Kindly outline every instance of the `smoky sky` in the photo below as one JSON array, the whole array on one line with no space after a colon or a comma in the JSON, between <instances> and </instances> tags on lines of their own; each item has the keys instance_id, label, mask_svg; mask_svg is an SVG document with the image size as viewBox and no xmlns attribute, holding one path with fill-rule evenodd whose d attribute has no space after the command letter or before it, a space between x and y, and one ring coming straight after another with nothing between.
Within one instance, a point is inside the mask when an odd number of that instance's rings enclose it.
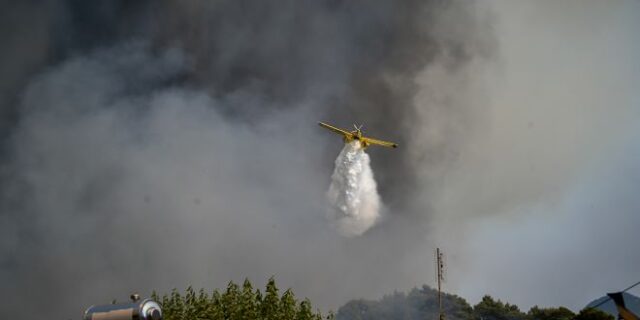
<instances>
[{"instance_id":1,"label":"smoky sky","mask_svg":"<svg viewBox=\"0 0 640 320\"><path fill-rule=\"evenodd\" d=\"M463 148L455 170L450 170L447 178L432 195L431 202L438 218L431 224L440 228L438 242L449 247L450 288L473 301L488 293L526 308L535 305L565 305L577 310L604 293L623 289L637 281L640 257L632 244L639 239L631 230L639 226L637 199L630 190L637 190L638 144L639 131L636 123L640 109L636 85L640 77L639 48L635 39L638 29L638 1L618 1L610 3L569 1L554 3L493 1L492 5L498 46L496 71L483 74L480 88L487 98L485 124L480 123L472 145ZM445 234L453 228L460 230L455 236ZM454 237L462 235L466 240L455 242Z\"/></svg>"},{"instance_id":2,"label":"smoky sky","mask_svg":"<svg viewBox=\"0 0 640 320\"><path fill-rule=\"evenodd\" d=\"M541 298L548 287L520 291L505 284L494 288L484 281L503 273L514 279L526 279L526 270L497 268L491 246L513 244L502 249L520 261L560 259L561 253L577 250L576 257L598 256L599 249L581 232L586 244L560 236L558 242L569 243L554 254L534 254L550 243L535 241L535 231L505 232L556 221L559 230L573 218L586 222L582 231L602 222L588 214L578 215L584 198L597 199L594 208L614 199L621 204L617 221L633 224L634 203L627 194L610 190L619 185L635 186L635 180L619 180L624 174L606 175L610 166L638 167L623 152L638 134L628 122L638 115L632 84L638 73L637 63L627 66L637 49L626 40L637 25L625 2L608 8L593 2L574 11L574 5L514 5L497 1L481 4L463 1L331 1L258 1L11 1L3 3L0 63L1 150L0 289L4 299L0 315L13 318L55 317L76 318L90 305L125 298L131 292L165 291L190 285L210 289L247 278L260 285L271 276L324 309L336 308L351 298L375 298L392 291L432 282L431 252L437 245L450 252L451 290L475 299L484 291L523 305L558 303L579 309L583 297L573 298L569 289L552 301ZM362 122L367 135L400 143L395 150L368 149L381 195L384 219L361 237L344 239L324 220L327 190L334 160L342 146L340 139L316 126L318 120L345 127ZM594 275L602 265L556 283L568 287ZM601 283L624 282L632 273L624 267L619 276ZM605 193L596 182L599 174L611 177ZM589 293L610 290L594 285ZM563 218L549 218L551 211Z\"/></svg>"}]
</instances>

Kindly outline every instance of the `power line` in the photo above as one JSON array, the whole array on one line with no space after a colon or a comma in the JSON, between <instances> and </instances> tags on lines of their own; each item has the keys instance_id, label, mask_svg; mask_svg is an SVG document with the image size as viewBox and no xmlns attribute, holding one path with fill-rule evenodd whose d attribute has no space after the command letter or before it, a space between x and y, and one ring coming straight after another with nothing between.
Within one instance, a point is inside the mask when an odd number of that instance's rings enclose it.
<instances>
[{"instance_id":1,"label":"power line","mask_svg":"<svg viewBox=\"0 0 640 320\"><path fill-rule=\"evenodd\" d=\"M625 292L640 284L640 281L639 281L634 284L627 288L620 292Z\"/></svg>"},{"instance_id":2,"label":"power line","mask_svg":"<svg viewBox=\"0 0 640 320\"><path fill-rule=\"evenodd\" d=\"M596 305L591 307L592 308L596 308L602 305L610 300L611 300L611 298L607 296L608 297ZM640 281L637 282L621 291L621 293L623 293L631 289L640 284Z\"/></svg>"}]
</instances>

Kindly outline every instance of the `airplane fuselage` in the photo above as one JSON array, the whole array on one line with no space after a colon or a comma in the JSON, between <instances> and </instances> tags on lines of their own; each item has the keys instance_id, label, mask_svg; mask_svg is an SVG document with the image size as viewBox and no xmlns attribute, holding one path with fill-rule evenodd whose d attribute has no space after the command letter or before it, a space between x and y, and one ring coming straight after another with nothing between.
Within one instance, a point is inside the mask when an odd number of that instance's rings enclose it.
<instances>
[{"instance_id":1,"label":"airplane fuselage","mask_svg":"<svg viewBox=\"0 0 640 320\"><path fill-rule=\"evenodd\" d=\"M342 136L345 143L349 143L355 140L359 141L360 147L364 149L371 145L377 145L385 147L396 148L399 146L396 143L380 140L369 137L365 137L360 129L362 125L359 127L354 124L355 130L349 131L332 126L322 122L317 123L322 127Z\"/></svg>"},{"instance_id":2,"label":"airplane fuselage","mask_svg":"<svg viewBox=\"0 0 640 320\"><path fill-rule=\"evenodd\" d=\"M362 132L359 130L353 130L355 131L351 131L351 136L344 135L343 139L345 143L349 143L355 140L359 141L362 148L365 148L369 146L369 144L366 140L362 139Z\"/></svg>"}]
</instances>

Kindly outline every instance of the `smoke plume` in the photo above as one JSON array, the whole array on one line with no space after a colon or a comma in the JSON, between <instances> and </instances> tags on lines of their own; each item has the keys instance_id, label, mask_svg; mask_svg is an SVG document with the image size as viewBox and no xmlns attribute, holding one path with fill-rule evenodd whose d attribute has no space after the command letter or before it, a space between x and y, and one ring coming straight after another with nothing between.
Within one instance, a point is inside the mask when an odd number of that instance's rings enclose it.
<instances>
[{"instance_id":1,"label":"smoke plume","mask_svg":"<svg viewBox=\"0 0 640 320\"><path fill-rule=\"evenodd\" d=\"M376 184L370 164L370 158L360 146L360 142L356 140L346 144L335 161L335 168L331 178L331 183L327 195L330 206L327 215L329 219L343 236L354 236L361 235L375 224L380 216L380 198L378 194Z\"/></svg>"},{"instance_id":2,"label":"smoke plume","mask_svg":"<svg viewBox=\"0 0 640 320\"><path fill-rule=\"evenodd\" d=\"M417 77L424 69L439 66L448 70L443 78L465 78L466 66L488 54L480 35L487 33L485 17L465 2L432 0L392 1L287 1L275 3L260 1L103 1L88 3L70 0L37 2L9 1L0 13L6 26L1 32L7 50L0 52L3 73L0 77L2 110L0 188L0 295L8 299L0 310L0 318L76 318L87 306L127 296L134 290L143 294L191 285L211 289L246 277L258 284L275 275L281 285L309 298L323 310L335 309L351 297L383 294L390 288L402 288L415 284L425 271L405 263L419 249L429 216L414 207L416 186L431 186L412 172L426 163L438 168L450 160L456 141L427 143L429 157L416 161L409 147L392 152L370 151L380 193L389 217L359 237L338 237L326 221L327 192L338 144L314 124L320 119L338 123L365 122L374 136L409 144L422 118L416 116ZM464 121L465 107L455 101L429 107L448 109L436 122L453 123ZM433 128L448 136L453 126ZM381 251L386 252L384 262L379 261ZM28 307L36 300L40 308Z\"/></svg>"},{"instance_id":3,"label":"smoke plume","mask_svg":"<svg viewBox=\"0 0 640 320\"><path fill-rule=\"evenodd\" d=\"M408 0L404 1L287 0L275 2L252 0L161 0L32 1L4 0L0 13L0 268L0 319L78 318L88 305L126 298L133 290L142 294L192 286L212 289L246 277L259 285L271 276L324 310L338 307L350 298L376 298L395 289L403 290L432 279L431 249L439 245L450 255L448 289L475 300L487 292L517 304L556 303L574 307L600 293L615 278L623 288L640 260L638 253L629 255L619 243L638 243L637 232L612 233L616 226L636 226L640 206L631 191L640 189L637 164L638 118L638 2L548 2ZM320 119L335 123L365 122L372 135L407 146L392 151L368 149L384 215L359 237L337 237L327 222L327 192L339 144L314 124ZM618 270L594 274L593 269L609 270L608 257L616 255ZM602 222L600 212L608 212L617 222L601 230ZM576 242L565 241L564 229L582 233ZM604 229L601 245L591 236ZM578 231L573 222L585 223ZM591 285L583 279L599 279Z\"/></svg>"}]
</instances>

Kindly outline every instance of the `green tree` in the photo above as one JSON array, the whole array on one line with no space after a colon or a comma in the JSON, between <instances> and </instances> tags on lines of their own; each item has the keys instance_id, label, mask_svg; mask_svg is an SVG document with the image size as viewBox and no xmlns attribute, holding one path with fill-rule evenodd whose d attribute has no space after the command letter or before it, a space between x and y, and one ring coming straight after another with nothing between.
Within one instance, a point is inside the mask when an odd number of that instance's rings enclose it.
<instances>
[{"instance_id":1,"label":"green tree","mask_svg":"<svg viewBox=\"0 0 640 320\"><path fill-rule=\"evenodd\" d=\"M280 319L280 302L278 290L273 277L268 280L268 281L262 303L261 304L261 313L262 319L267 320L275 320Z\"/></svg>"},{"instance_id":2,"label":"green tree","mask_svg":"<svg viewBox=\"0 0 640 320\"><path fill-rule=\"evenodd\" d=\"M522 320L526 319L526 315L520 311L518 307L507 303L503 303L499 300L494 300L490 295L485 295L479 303L474 308L475 319L492 320Z\"/></svg>"},{"instance_id":3,"label":"green tree","mask_svg":"<svg viewBox=\"0 0 640 320\"><path fill-rule=\"evenodd\" d=\"M240 319L242 311L242 307L240 304L240 293L238 285L233 282L228 282L227 289L221 298L222 308L225 319Z\"/></svg>"},{"instance_id":4,"label":"green tree","mask_svg":"<svg viewBox=\"0 0 640 320\"><path fill-rule=\"evenodd\" d=\"M241 312L238 319L259 319L259 311L258 307L259 303L257 295L258 291L254 291L253 287L248 279L245 279L243 285L239 303L241 308Z\"/></svg>"},{"instance_id":5,"label":"green tree","mask_svg":"<svg viewBox=\"0 0 640 320\"><path fill-rule=\"evenodd\" d=\"M588 307L581 310L580 313L573 318L575 320L615 320L614 317L609 314L597 309Z\"/></svg>"},{"instance_id":6,"label":"green tree","mask_svg":"<svg viewBox=\"0 0 640 320\"><path fill-rule=\"evenodd\" d=\"M311 301L310 303L309 299L304 299L299 305L297 311L297 313L295 319L300 320L321 320L322 316L318 313L319 314L314 314L312 310Z\"/></svg>"},{"instance_id":7,"label":"green tree","mask_svg":"<svg viewBox=\"0 0 640 320\"><path fill-rule=\"evenodd\" d=\"M298 302L292 290L287 290L280 296L274 279L272 277L267 284L264 295L260 290L254 289L249 280L245 280L241 288L236 284L230 281L225 292L221 294L218 290L214 290L210 296L203 290L196 291L189 286L183 296L175 289L168 295L160 296L154 292L152 297L162 305L165 320L271 320L275 319L290 320L323 320L322 314L318 311L314 314L311 303L308 299ZM326 319L334 320L334 316L331 312Z\"/></svg>"},{"instance_id":8,"label":"green tree","mask_svg":"<svg viewBox=\"0 0 640 320\"><path fill-rule=\"evenodd\" d=\"M183 313L184 315L184 309L185 305L183 299L176 289L173 289L169 296L163 296L161 303L163 307L163 312L165 315L169 315L171 319L180 320L184 318Z\"/></svg>"},{"instance_id":9,"label":"green tree","mask_svg":"<svg viewBox=\"0 0 640 320\"><path fill-rule=\"evenodd\" d=\"M528 318L532 320L570 320L574 318L575 314L570 310L564 307L552 308L540 308L537 306L533 306L527 314Z\"/></svg>"},{"instance_id":10,"label":"green tree","mask_svg":"<svg viewBox=\"0 0 640 320\"><path fill-rule=\"evenodd\" d=\"M218 290L214 290L208 304L207 309L207 313L205 319L224 319L224 308L222 298L222 296Z\"/></svg>"},{"instance_id":11,"label":"green tree","mask_svg":"<svg viewBox=\"0 0 640 320\"><path fill-rule=\"evenodd\" d=\"M199 308L195 291L190 285L186 291L184 298L184 302L183 319L196 319L197 317Z\"/></svg>"},{"instance_id":12,"label":"green tree","mask_svg":"<svg viewBox=\"0 0 640 320\"><path fill-rule=\"evenodd\" d=\"M279 308L281 319L289 319L294 320L298 311L296 303L295 298L291 290L290 289L285 291L280 300Z\"/></svg>"},{"instance_id":13,"label":"green tree","mask_svg":"<svg viewBox=\"0 0 640 320\"><path fill-rule=\"evenodd\" d=\"M339 309L335 317L339 320L355 320L400 319L404 320L423 319L438 319L438 295L437 291L425 285L421 288L415 288L410 290L408 294L401 292L397 292L384 296L380 301L362 300L353 300L347 303ZM470 320L474 319L473 308L462 298L455 295L443 294L442 298L443 308L446 320Z\"/></svg>"}]
</instances>

